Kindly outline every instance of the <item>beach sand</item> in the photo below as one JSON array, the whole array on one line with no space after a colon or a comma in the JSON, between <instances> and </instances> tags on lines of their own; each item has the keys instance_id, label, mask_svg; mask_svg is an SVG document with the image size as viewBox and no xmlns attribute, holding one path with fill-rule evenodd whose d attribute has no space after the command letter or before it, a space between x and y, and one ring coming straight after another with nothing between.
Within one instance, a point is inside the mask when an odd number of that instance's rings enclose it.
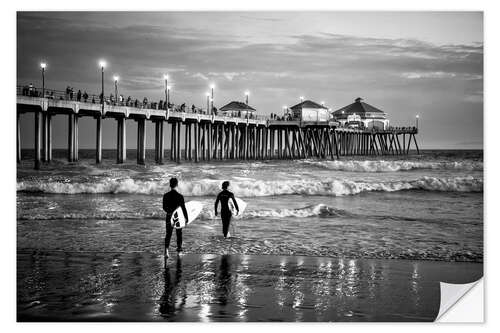
<instances>
[{"instance_id":1,"label":"beach sand","mask_svg":"<svg viewBox=\"0 0 500 333\"><path fill-rule=\"evenodd\" d=\"M346 259L319 257L254 255L211 255L187 254L181 257L173 256L165 269L162 257L152 253L82 252L34 251L17 250L17 321L271 321L433 321L438 314L440 301L439 282L466 283L478 280L483 274L483 265L479 263L397 260Z\"/></svg>"}]
</instances>

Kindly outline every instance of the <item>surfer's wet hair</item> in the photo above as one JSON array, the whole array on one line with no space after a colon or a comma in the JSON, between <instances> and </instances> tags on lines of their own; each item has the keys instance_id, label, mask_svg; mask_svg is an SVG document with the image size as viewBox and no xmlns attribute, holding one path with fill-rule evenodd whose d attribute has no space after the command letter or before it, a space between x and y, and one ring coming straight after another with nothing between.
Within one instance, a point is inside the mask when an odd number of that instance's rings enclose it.
<instances>
[{"instance_id":1,"label":"surfer's wet hair","mask_svg":"<svg viewBox=\"0 0 500 333\"><path fill-rule=\"evenodd\" d=\"M171 178L169 182L170 183L170 187L173 188L177 187L178 183L178 182L177 178Z\"/></svg>"},{"instance_id":2,"label":"surfer's wet hair","mask_svg":"<svg viewBox=\"0 0 500 333\"><path fill-rule=\"evenodd\" d=\"M226 189L228 188L230 184L229 181L224 181L222 184L222 189Z\"/></svg>"}]
</instances>

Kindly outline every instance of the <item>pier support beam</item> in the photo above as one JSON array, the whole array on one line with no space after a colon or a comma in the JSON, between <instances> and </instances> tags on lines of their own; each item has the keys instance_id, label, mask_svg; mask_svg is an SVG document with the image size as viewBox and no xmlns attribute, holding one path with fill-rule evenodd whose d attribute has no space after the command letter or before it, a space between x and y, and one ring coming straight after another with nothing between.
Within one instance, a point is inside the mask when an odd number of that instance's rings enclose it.
<instances>
[{"instance_id":1,"label":"pier support beam","mask_svg":"<svg viewBox=\"0 0 500 333\"><path fill-rule=\"evenodd\" d=\"M195 157L195 162L197 163L199 160L199 128L198 130L199 124L200 123L196 122L194 124L194 135Z\"/></svg>"},{"instance_id":2,"label":"pier support beam","mask_svg":"<svg viewBox=\"0 0 500 333\"><path fill-rule=\"evenodd\" d=\"M159 122L155 121L154 120L155 130L155 137L154 141L155 153L155 163L158 163L159 157Z\"/></svg>"},{"instance_id":3,"label":"pier support beam","mask_svg":"<svg viewBox=\"0 0 500 333\"><path fill-rule=\"evenodd\" d=\"M175 141L176 137L175 133L176 129L176 123L174 122L172 123L171 124L171 130L170 149L170 160L173 161L174 161L175 157L175 148L174 150L175 145Z\"/></svg>"},{"instance_id":4,"label":"pier support beam","mask_svg":"<svg viewBox=\"0 0 500 333\"><path fill-rule=\"evenodd\" d=\"M126 122L124 117L122 117L117 119L117 163L120 164L124 163L126 159Z\"/></svg>"},{"instance_id":5,"label":"pier support beam","mask_svg":"<svg viewBox=\"0 0 500 333\"><path fill-rule=\"evenodd\" d=\"M160 144L159 164L163 164L164 156L164 133L165 123L162 119L160 122L160 133L159 131L160 140L159 138Z\"/></svg>"},{"instance_id":6,"label":"pier support beam","mask_svg":"<svg viewBox=\"0 0 500 333\"><path fill-rule=\"evenodd\" d=\"M52 145L53 147L52 140L52 115L48 113L46 118L47 124L47 161L50 162L52 161Z\"/></svg>"},{"instance_id":7,"label":"pier support beam","mask_svg":"<svg viewBox=\"0 0 500 333\"><path fill-rule=\"evenodd\" d=\"M184 153L185 161L188 161L188 123L186 123L184 127L185 131L184 136Z\"/></svg>"},{"instance_id":8,"label":"pier support beam","mask_svg":"<svg viewBox=\"0 0 500 333\"><path fill-rule=\"evenodd\" d=\"M47 115L45 111L42 115L41 119L42 121L42 160L43 162L47 162L48 161L47 132Z\"/></svg>"},{"instance_id":9,"label":"pier support beam","mask_svg":"<svg viewBox=\"0 0 500 333\"><path fill-rule=\"evenodd\" d=\"M41 128L40 120L41 116L41 112L36 110L35 115L35 163L34 167L36 170L40 170L41 158L40 144Z\"/></svg>"},{"instance_id":10,"label":"pier support beam","mask_svg":"<svg viewBox=\"0 0 500 333\"><path fill-rule=\"evenodd\" d=\"M146 132L145 119L138 119L137 122L137 164L143 165L145 164L146 142Z\"/></svg>"},{"instance_id":11,"label":"pier support beam","mask_svg":"<svg viewBox=\"0 0 500 333\"><path fill-rule=\"evenodd\" d=\"M96 164L100 164L102 161L102 119L101 115L95 117L96 121Z\"/></svg>"},{"instance_id":12,"label":"pier support beam","mask_svg":"<svg viewBox=\"0 0 500 333\"><path fill-rule=\"evenodd\" d=\"M20 113L17 113L17 121L16 132L17 130L16 137L17 163L20 163L21 161L22 156L21 155L21 148L20 129Z\"/></svg>"},{"instance_id":13,"label":"pier support beam","mask_svg":"<svg viewBox=\"0 0 500 333\"><path fill-rule=\"evenodd\" d=\"M73 121L74 113L73 115L72 113L68 115L68 162L73 162L74 152L74 142L73 144L74 138L74 119Z\"/></svg>"},{"instance_id":14,"label":"pier support beam","mask_svg":"<svg viewBox=\"0 0 500 333\"><path fill-rule=\"evenodd\" d=\"M177 150L175 155L177 163L180 163L181 161L181 127L182 123L178 121L177 126L177 138L175 141L175 142L177 145L176 150Z\"/></svg>"},{"instance_id":15,"label":"pier support beam","mask_svg":"<svg viewBox=\"0 0 500 333\"><path fill-rule=\"evenodd\" d=\"M225 159L225 155L226 149L225 150L226 136L226 127L223 123L221 126L221 160L223 160Z\"/></svg>"},{"instance_id":16,"label":"pier support beam","mask_svg":"<svg viewBox=\"0 0 500 333\"><path fill-rule=\"evenodd\" d=\"M163 163L164 153L164 131L163 133L164 121L162 120L157 120L159 121L155 121L155 159L156 163L161 164Z\"/></svg>"},{"instance_id":17,"label":"pier support beam","mask_svg":"<svg viewBox=\"0 0 500 333\"><path fill-rule=\"evenodd\" d=\"M79 157L78 155L79 149L79 139L78 141L79 135L79 127L78 125L79 117L76 113L73 117L73 121L74 125L73 126L74 131L73 146L74 144L73 153L73 161L78 161Z\"/></svg>"}]
</instances>

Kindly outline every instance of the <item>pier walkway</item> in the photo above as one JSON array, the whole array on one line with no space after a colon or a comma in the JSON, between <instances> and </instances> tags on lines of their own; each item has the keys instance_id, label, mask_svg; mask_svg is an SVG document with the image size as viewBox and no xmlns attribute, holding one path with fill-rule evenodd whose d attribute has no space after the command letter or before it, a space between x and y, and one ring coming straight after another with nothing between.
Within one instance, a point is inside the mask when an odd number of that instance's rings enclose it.
<instances>
[{"instance_id":1,"label":"pier walkway","mask_svg":"<svg viewBox=\"0 0 500 333\"><path fill-rule=\"evenodd\" d=\"M117 122L117 163L123 163L126 159L126 122L132 120L137 122L137 164L146 164L146 120L155 124L155 162L161 164L165 159L164 133L170 128L170 140L169 159L176 162L187 161L199 162L203 161L233 159L246 160L269 159L336 158L351 155L408 155L412 141L418 153L418 147L415 135L419 132L415 127L391 128L386 130L342 128L335 121L321 122L312 122L273 120L266 116L255 116L248 118L209 114L200 110L181 111L176 107L161 109L159 103L119 102L101 101L97 95L88 96L84 99L47 89L43 98L18 86L17 93L17 161L21 162L21 138L20 115L24 113L33 113L35 118L35 168L39 169L42 162L50 162L52 158L52 117L62 115L68 117L68 161L73 162L78 161L78 120L82 117L93 117L96 121L96 163L102 163L102 118L114 118Z\"/></svg>"}]
</instances>

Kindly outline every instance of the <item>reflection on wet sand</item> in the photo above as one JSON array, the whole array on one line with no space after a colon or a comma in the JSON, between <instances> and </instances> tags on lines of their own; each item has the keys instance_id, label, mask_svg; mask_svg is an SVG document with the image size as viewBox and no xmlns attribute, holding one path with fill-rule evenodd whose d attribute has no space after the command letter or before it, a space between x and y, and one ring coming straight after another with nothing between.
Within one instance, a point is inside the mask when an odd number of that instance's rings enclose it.
<instances>
[{"instance_id":1,"label":"reflection on wet sand","mask_svg":"<svg viewBox=\"0 0 500 333\"><path fill-rule=\"evenodd\" d=\"M163 294L160 299L159 313L167 318L175 317L176 311L181 312L186 302L186 298L187 296L184 284L180 284L182 280L182 260L179 256L176 263L176 269L173 278L170 267L167 265L164 272L164 290Z\"/></svg>"},{"instance_id":2,"label":"reflection on wet sand","mask_svg":"<svg viewBox=\"0 0 500 333\"><path fill-rule=\"evenodd\" d=\"M482 264L426 262L334 259L334 258L231 255L188 255L171 260L165 269L162 258L155 255L142 253L119 254L115 253L70 253L56 252L40 253L18 252L18 319L22 321L39 320L97 320L150 321L157 320L180 321L407 321L411 320L432 321L437 314L439 306L439 282L464 283L476 280L482 275Z\"/></svg>"}]
</instances>

